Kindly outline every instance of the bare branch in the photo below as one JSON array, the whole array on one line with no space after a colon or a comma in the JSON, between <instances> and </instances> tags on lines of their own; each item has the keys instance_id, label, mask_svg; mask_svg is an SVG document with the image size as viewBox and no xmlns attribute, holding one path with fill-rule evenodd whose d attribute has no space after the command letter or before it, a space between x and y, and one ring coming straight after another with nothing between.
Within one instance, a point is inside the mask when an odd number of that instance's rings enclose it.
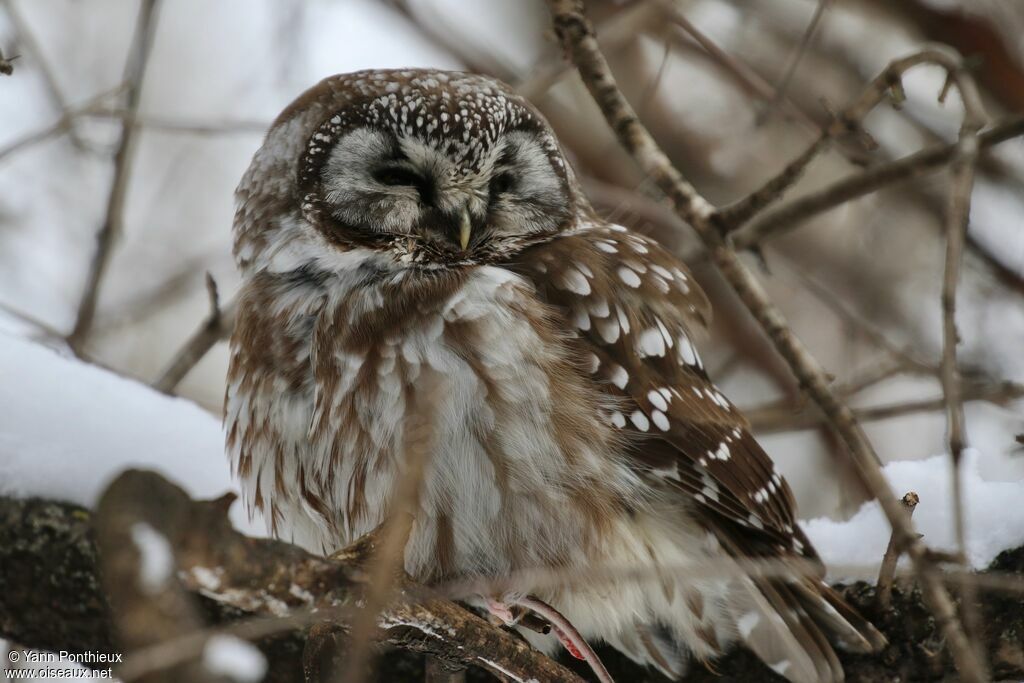
<instances>
[{"instance_id":1,"label":"bare branch","mask_svg":"<svg viewBox=\"0 0 1024 683\"><path fill-rule=\"evenodd\" d=\"M157 390L171 395L191 369L195 367L216 343L228 337L233 330L237 311L237 300L231 300L223 310L219 304L219 298L216 284L211 275L207 272L206 281L210 305L210 311L207 317L174 356L171 362L152 386Z\"/></svg>"},{"instance_id":2,"label":"bare branch","mask_svg":"<svg viewBox=\"0 0 1024 683\"><path fill-rule=\"evenodd\" d=\"M118 673L122 681L144 680L168 667L184 667L196 659L213 633L228 633L237 637L261 638L326 622L350 633L349 620L366 592L365 573L373 543L358 542L344 555L320 559L284 542L246 538L232 528L226 514L233 496L210 502L192 502L184 492L155 473L131 470L119 476L101 497L97 523L98 528L131 529L141 522L165 539L173 553L178 575L168 578L170 584L180 580L188 591L201 593L223 608L233 608L265 619L240 623L237 630L200 630L169 636L136 649ZM387 643L406 649L434 654L448 661L482 667L490 671L520 678L581 683L579 678L523 642L448 601L430 597L424 588L403 580L398 584L398 599L376 620ZM112 544L124 537L99 533L101 556L108 556L104 568L113 565L115 574L106 578L113 591L113 583L138 585L140 574L137 551ZM136 634L122 634L131 643Z\"/></svg>"},{"instance_id":3,"label":"bare branch","mask_svg":"<svg viewBox=\"0 0 1024 683\"><path fill-rule=\"evenodd\" d=\"M120 86L111 90L102 92L95 96L79 107L68 110L53 124L30 133L12 142L0 149L0 160L32 146L68 131L73 120L78 116L86 114L97 109L104 100L120 93L124 88Z\"/></svg>"},{"instance_id":4,"label":"bare branch","mask_svg":"<svg viewBox=\"0 0 1024 683\"><path fill-rule=\"evenodd\" d=\"M104 222L97 236L97 248L91 264L78 308L75 324L67 342L76 353L80 353L92 327L102 281L111 257L114 243L123 231L124 210L127 194L127 186L132 172L137 128L134 121L140 103L142 84L158 18L159 0L144 0L140 7L130 54L126 64L124 81L126 85L126 108L130 114L124 122L114 158L114 174L108 198Z\"/></svg>"},{"instance_id":5,"label":"bare branch","mask_svg":"<svg viewBox=\"0 0 1024 683\"><path fill-rule=\"evenodd\" d=\"M404 462L401 475L395 487L392 505L383 524L374 535L379 537L367 567L370 582L362 607L351 619L351 633L344 667L345 679L354 683L362 683L366 672L370 646L375 636L377 621L382 611L391 603L395 587L405 577L404 564L405 550L419 507L421 487L435 441L433 430L434 406L428 401L416 401L409 409L405 422L403 445ZM434 396L436 391L425 390L422 396Z\"/></svg>"},{"instance_id":6,"label":"bare branch","mask_svg":"<svg viewBox=\"0 0 1024 683\"><path fill-rule=\"evenodd\" d=\"M816 7L810 21L803 34L796 52L788 65L772 99L759 117L761 124L768 119L785 96L794 75L798 67L811 43L825 13L833 0L818 0Z\"/></svg>"},{"instance_id":7,"label":"bare branch","mask_svg":"<svg viewBox=\"0 0 1024 683\"><path fill-rule=\"evenodd\" d=\"M952 160L958 148L958 143L936 145L898 160L887 162L835 182L820 190L791 201L757 219L736 232L733 236L733 243L738 250L749 249L769 238L776 237L800 226L808 219L837 207L851 200L890 186L894 183L934 172L942 168ZM984 149L1024 134L1024 116L1019 116L996 125L978 136L979 148Z\"/></svg>"},{"instance_id":8,"label":"bare branch","mask_svg":"<svg viewBox=\"0 0 1024 683\"><path fill-rule=\"evenodd\" d=\"M890 607L892 595L892 587L898 560L902 550L899 546L896 536L892 534L882 560L876 585L879 604L886 609ZM912 516L920 498L916 492L909 492L900 499L905 508L908 519Z\"/></svg>"},{"instance_id":9,"label":"bare branch","mask_svg":"<svg viewBox=\"0 0 1024 683\"><path fill-rule=\"evenodd\" d=\"M156 476L134 473L138 495L148 501L148 508L133 506L132 520L145 522L168 540L175 554L179 578L202 606L213 625L136 651L121 672L131 678L178 665L201 654L211 635L227 635L255 642L265 654L270 668L266 679L282 683L301 682L303 630L317 623L345 625L366 581L357 561L365 551L355 546L353 557L334 559L315 558L284 542L245 538L231 530L224 516L226 501L195 503ZM13 500L0 497L0 581L0 635L28 646L51 650L117 652L97 565L100 559L92 538L96 517L78 506L46 500ZM523 649L513 657L514 670L525 679L557 680L561 670L517 639L492 628L446 600L504 590L514 584L559 587L580 582L621 585L622 581L658 581L668 572L711 578L734 576L739 567L718 560L652 569L589 566L582 571L548 568L486 581L456 582L428 591L403 588L401 599L425 604L426 611L396 611L384 623L384 642L419 652L432 649L443 663L489 666L473 658L480 655L501 666L506 644ZM1014 570L1023 554L1011 550L987 572L966 574L959 566L948 567L939 576L955 586L968 581L985 590L986 645L1001 676L1016 680L1024 670L1020 647L1011 648L1022 628L1024 581ZM903 615L923 609L912 591L893 593L894 610L883 612L879 622L893 646L909 654L897 664L839 652L849 679L876 680L868 672L883 668L887 675L912 675L937 662L918 644L937 630L934 624L908 630ZM738 649L714 663L729 680L762 680L768 671ZM791 577L802 568L773 561L752 561L741 568L744 574L759 576ZM850 601L871 609L875 604L874 591L860 583L840 588ZM607 650L619 681L640 680L644 671ZM412 623L439 633L451 623L457 629L456 640L446 643L416 630ZM832 566L840 574L863 573L865 566ZM723 680L699 670L694 671L695 681ZM463 641L478 649L459 649ZM433 621L412 621L433 614Z\"/></svg>"},{"instance_id":10,"label":"bare branch","mask_svg":"<svg viewBox=\"0 0 1024 683\"><path fill-rule=\"evenodd\" d=\"M761 433L811 429L822 426L824 419L817 411L808 411L799 406L773 404L768 406L752 408L744 411L754 430ZM881 421L916 413L945 411L946 407L945 395L934 398L888 404L869 408L855 409L854 414L860 422ZM1005 406L1024 397L1024 385L1002 380L1001 382L969 384L964 386L961 396L963 401L982 401L1001 406Z\"/></svg>"},{"instance_id":11,"label":"bare branch","mask_svg":"<svg viewBox=\"0 0 1024 683\"><path fill-rule=\"evenodd\" d=\"M45 90L52 104L54 111L59 112L62 116L71 109L58 84L53 70L42 48L30 27L20 13L12 0L3 0L3 5L16 34L18 42L22 43L33 58L33 62L43 80ZM73 123L70 119L67 129L74 144L80 148L84 147L84 143L74 130ZM0 54L0 73L10 74L10 60L4 60Z\"/></svg>"},{"instance_id":12,"label":"bare branch","mask_svg":"<svg viewBox=\"0 0 1024 683\"><path fill-rule=\"evenodd\" d=\"M959 338L956 322L956 296L969 217L972 191L979 154L978 133L987 119L972 77L962 65L947 66L947 82L938 98L942 101L951 85L955 83L964 101L965 114L952 166L952 179L945 221L946 249L941 301L943 320L943 348L941 364L941 378L946 407L949 447L953 472L953 493L956 536L962 564L967 565L967 543L965 528L965 508L961 464L966 438L961 379L956 350ZM984 652L978 647L980 622L974 603L976 597L973 585L965 584L961 589L961 600L965 629L974 639L978 659L985 665Z\"/></svg>"}]
</instances>

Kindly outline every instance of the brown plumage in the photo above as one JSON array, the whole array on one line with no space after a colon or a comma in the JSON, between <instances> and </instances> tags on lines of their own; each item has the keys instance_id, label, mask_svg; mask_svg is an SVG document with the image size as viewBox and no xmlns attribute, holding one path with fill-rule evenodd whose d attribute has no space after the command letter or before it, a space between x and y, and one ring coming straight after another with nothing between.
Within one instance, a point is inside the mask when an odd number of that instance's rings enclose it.
<instances>
[{"instance_id":1,"label":"brown plumage","mask_svg":"<svg viewBox=\"0 0 1024 683\"><path fill-rule=\"evenodd\" d=\"M533 107L492 79L464 74L412 70L364 72L327 79L300 97L278 118L239 187L235 253L244 277L225 408L228 449L251 509L262 511L273 532L327 553L379 525L395 502L389 497L402 472L404 424L418 406L431 405L432 441L418 509L405 555L406 570L421 581L515 576L520 569L564 569L568 582L551 589L514 578L507 594L480 596L493 604L531 593L560 610L585 636L606 640L634 658L678 677L691 657L710 660L739 638L784 676L796 681L839 681L843 675L830 643L864 652L880 645L882 637L822 582L821 574L776 578L685 571L685 567L732 566L752 558L821 563L795 520L793 495L736 410L707 377L691 335L710 318L709 303L684 266L652 240L600 220L588 205L550 129ZM571 580L582 570L635 569L646 575L608 583ZM549 650L556 641L524 630L533 643Z\"/></svg>"}]
</instances>

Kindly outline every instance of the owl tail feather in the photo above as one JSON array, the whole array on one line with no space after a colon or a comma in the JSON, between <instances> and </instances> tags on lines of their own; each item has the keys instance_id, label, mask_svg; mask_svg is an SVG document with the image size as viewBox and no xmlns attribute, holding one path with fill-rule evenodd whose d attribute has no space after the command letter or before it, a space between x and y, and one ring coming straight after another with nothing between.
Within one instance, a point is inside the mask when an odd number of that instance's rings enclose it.
<instances>
[{"instance_id":1,"label":"owl tail feather","mask_svg":"<svg viewBox=\"0 0 1024 683\"><path fill-rule=\"evenodd\" d=\"M677 680L683 677L688 670L689 658L688 652L680 646L678 640L670 629L664 626L638 623L632 628L627 628L608 640L609 644L638 664L654 667L669 679Z\"/></svg>"},{"instance_id":2,"label":"owl tail feather","mask_svg":"<svg viewBox=\"0 0 1024 683\"><path fill-rule=\"evenodd\" d=\"M843 669L831 644L851 652L866 653L881 649L886 643L884 636L847 604L840 595L819 579L752 579L733 605L738 635L770 668L795 683L841 683L844 679Z\"/></svg>"},{"instance_id":3,"label":"owl tail feather","mask_svg":"<svg viewBox=\"0 0 1024 683\"><path fill-rule=\"evenodd\" d=\"M795 610L785 594L786 589L777 582L757 579L743 579L737 587L731 605L738 636L770 669L796 683L840 683L844 678L834 654L818 628Z\"/></svg>"}]
</instances>

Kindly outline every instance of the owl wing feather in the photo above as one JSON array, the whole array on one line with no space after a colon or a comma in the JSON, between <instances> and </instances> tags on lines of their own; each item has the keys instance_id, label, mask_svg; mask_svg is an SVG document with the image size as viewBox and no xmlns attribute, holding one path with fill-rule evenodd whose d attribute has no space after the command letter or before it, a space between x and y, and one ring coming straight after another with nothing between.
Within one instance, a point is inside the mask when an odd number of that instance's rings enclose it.
<instances>
[{"instance_id":1,"label":"owl wing feather","mask_svg":"<svg viewBox=\"0 0 1024 683\"><path fill-rule=\"evenodd\" d=\"M691 334L709 325L710 303L687 269L653 240L614 225L591 224L521 253L515 269L534 284L541 299L565 313L579 338L585 362L601 389L616 398L619 408L605 417L625 435L636 468L652 481L682 493L700 523L715 535L722 548L734 558L804 559L817 571L795 582L757 577L744 584L748 589L735 608L755 622L742 637L767 662L792 667L786 674L793 680L840 680L843 672L822 631L850 650L869 651L880 647L885 639L822 581L825 568L795 519L795 502L791 490L749 430L748 422L707 376Z\"/></svg>"},{"instance_id":2,"label":"owl wing feather","mask_svg":"<svg viewBox=\"0 0 1024 683\"><path fill-rule=\"evenodd\" d=\"M637 468L686 492L709 522L736 527L738 537L767 547L743 548L748 555L766 554L774 544L776 550L795 551L816 562L818 558L795 524L793 493L750 433L745 419L709 379L693 341L693 330L707 327L711 309L706 297L683 265L651 239L611 225L592 226L525 251L517 268L533 282L543 300L566 312L589 355L589 366L602 388L620 400L621 409L607 418L628 435Z\"/></svg>"}]
</instances>

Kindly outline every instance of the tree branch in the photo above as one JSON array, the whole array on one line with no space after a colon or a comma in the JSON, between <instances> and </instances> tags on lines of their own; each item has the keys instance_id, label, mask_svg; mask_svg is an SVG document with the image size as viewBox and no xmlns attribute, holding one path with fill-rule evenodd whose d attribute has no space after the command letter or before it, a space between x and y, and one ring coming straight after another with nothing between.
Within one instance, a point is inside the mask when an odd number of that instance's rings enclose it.
<instances>
[{"instance_id":1,"label":"tree branch","mask_svg":"<svg viewBox=\"0 0 1024 683\"><path fill-rule=\"evenodd\" d=\"M141 522L168 541L177 563L171 581L181 581L209 626L137 649L119 673L123 680L134 680L199 657L211 635L228 635L253 642L264 652L269 668L264 683L303 683L303 653L311 624L325 623L319 630L334 635L322 654L330 660L344 641L346 618L370 578L360 563L374 548L357 545L336 559L316 558L293 546L274 540L247 538L230 529L225 515L229 499L198 503L153 473L131 472L121 476L105 494L103 520L79 506L52 501L0 499L0 635L24 646L54 651L116 653L123 644L115 635L114 622L125 618L113 614L105 587L117 582L110 577L101 582L101 564L131 588L139 581L138 546L130 531ZM403 584L398 598L381 620L383 644L403 649L380 659L375 680L390 683L421 683L422 663L414 653L435 652L443 663L484 667L495 673L498 665L525 680L581 682L517 639L420 588ZM937 677L953 672L948 661L935 655L939 626L931 619L915 591L894 588L892 609L879 611L873 587L860 583L838 589L882 628L891 646L876 658L839 653L849 680L910 679L928 670ZM985 644L997 675L1010 680L1024 676L1024 656L1018 634L1024 630L1024 550L1004 552L987 574L950 574L946 580L973 581L984 589ZM695 666L687 683L736 683L752 681L782 682L750 653L738 648L715 662L716 674ZM617 681L649 680L651 673L606 647L599 652ZM95 527L106 524L130 537L111 550L97 550ZM428 633L444 634L452 627L451 643ZM597 574L585 580L608 581L611 576ZM563 662L577 668L581 665L563 657Z\"/></svg>"},{"instance_id":2,"label":"tree branch","mask_svg":"<svg viewBox=\"0 0 1024 683\"><path fill-rule=\"evenodd\" d=\"M622 144L632 155L642 170L653 178L672 201L678 214L694 228L704 243L723 276L759 323L804 389L819 407L849 450L867 487L878 499L891 525L905 543L923 587L925 600L943 628L946 640L964 680L978 682L985 680L984 668L970 645L957 618L954 603L929 562L925 546L916 536L912 524L902 513L902 506L883 477L878 457L852 412L830 389L827 375L789 328L781 313L768 298L760 284L725 240L716 210L674 167L640 122L620 91L601 52L580 0L549 0L556 31L567 54L575 64L585 84ZM915 55L895 63L879 77L893 87L892 78L923 57ZM860 104L867 107L870 98L864 97Z\"/></svg>"},{"instance_id":3,"label":"tree branch","mask_svg":"<svg viewBox=\"0 0 1024 683\"><path fill-rule=\"evenodd\" d=\"M101 284L111 257L114 243L123 231L124 210L127 196L127 186L132 172L137 128L134 120L139 108L143 80L158 16L159 0L144 0L140 7L134 37L125 70L127 116L124 121L114 157L114 175L108 197L105 220L97 236L97 248L91 264L77 312L75 324L67 340L69 345L76 353L80 353L92 327Z\"/></svg>"},{"instance_id":4,"label":"tree branch","mask_svg":"<svg viewBox=\"0 0 1024 683\"><path fill-rule=\"evenodd\" d=\"M230 336L234 327L237 310L237 302L232 299L222 311L219 302L219 297L216 284L211 275L207 272L206 283L210 305L210 311L207 317L179 350L170 363L157 380L152 383L153 388L166 394L172 394L178 385L191 370L217 342Z\"/></svg>"},{"instance_id":5,"label":"tree branch","mask_svg":"<svg viewBox=\"0 0 1024 683\"><path fill-rule=\"evenodd\" d=\"M763 433L819 428L825 420L817 410L808 410L803 406L773 404L744 410L744 414L755 431ZM882 421L915 413L944 411L946 407L945 395L934 398L888 404L867 408L854 409L854 414L860 422ZM1024 398L1024 385L1006 381L987 383L974 383L964 386L961 398L965 401L982 401L1003 406Z\"/></svg>"},{"instance_id":6,"label":"tree branch","mask_svg":"<svg viewBox=\"0 0 1024 683\"><path fill-rule=\"evenodd\" d=\"M955 157L959 143L936 145L894 161L887 162L835 182L822 189L791 201L769 212L738 230L733 236L733 245L740 250L748 249L796 228L809 219L839 206L851 200L874 192L898 182L934 172L946 166ZM983 150L1024 134L1024 116L1018 116L993 126L978 136L978 147Z\"/></svg>"},{"instance_id":7,"label":"tree branch","mask_svg":"<svg viewBox=\"0 0 1024 683\"><path fill-rule=\"evenodd\" d=\"M206 502L194 502L179 488L152 472L128 471L118 477L103 494L93 523L88 512L77 507L37 501L0 501L0 635L28 646L80 652L91 650L124 652L128 657L117 675L124 680L149 680L163 670L182 671L200 657L209 638L216 633L259 640L274 673L267 680L301 681L301 632L315 623L332 623L346 633L354 607L362 602L369 580L366 561L376 550L372 540L357 544L338 558L320 558L284 542L244 537L232 528L226 514L234 496ZM509 633L493 626L449 601L433 597L423 587L404 581L377 621L382 643L516 678L581 683L581 679ZM154 588L151 573L140 568L145 552L135 535L140 527L165 542L173 554L174 570ZM199 594L206 614L221 627L197 629L195 598ZM181 592L169 603L165 591L177 592L182 588L189 593L183 604ZM283 678L277 658L291 667L291 678ZM179 622L166 617L185 613L193 615Z\"/></svg>"}]
</instances>

